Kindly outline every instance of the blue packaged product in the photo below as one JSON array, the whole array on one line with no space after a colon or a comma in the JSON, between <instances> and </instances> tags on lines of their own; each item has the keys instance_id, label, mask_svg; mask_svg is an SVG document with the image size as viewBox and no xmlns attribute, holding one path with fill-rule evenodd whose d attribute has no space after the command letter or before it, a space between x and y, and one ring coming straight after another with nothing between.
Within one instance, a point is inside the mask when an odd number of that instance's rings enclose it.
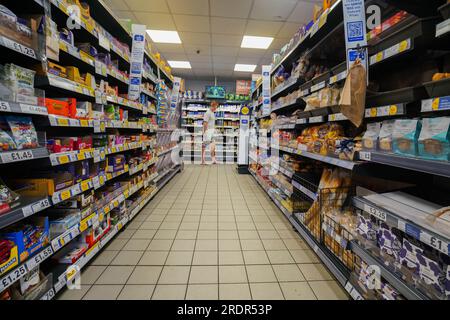
<instances>
[{"instance_id":1,"label":"blue packaged product","mask_svg":"<svg viewBox=\"0 0 450 320\"><path fill-rule=\"evenodd\" d=\"M450 117L439 117L437 118L426 118L422 120L422 129L419 138L418 146L419 156L422 158L433 160L441 160L448 161L450 158Z\"/></svg>"},{"instance_id":2,"label":"blue packaged product","mask_svg":"<svg viewBox=\"0 0 450 320\"><path fill-rule=\"evenodd\" d=\"M395 153L407 156L417 156L417 150L418 140L421 129L421 124L420 120L414 119L400 119L395 121L393 135L393 150Z\"/></svg>"}]
</instances>

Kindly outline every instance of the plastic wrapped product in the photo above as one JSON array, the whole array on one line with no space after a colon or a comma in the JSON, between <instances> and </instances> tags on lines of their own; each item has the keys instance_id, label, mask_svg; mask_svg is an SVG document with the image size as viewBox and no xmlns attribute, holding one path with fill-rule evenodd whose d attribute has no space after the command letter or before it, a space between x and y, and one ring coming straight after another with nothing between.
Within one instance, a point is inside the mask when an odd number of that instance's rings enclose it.
<instances>
[{"instance_id":1,"label":"plastic wrapped product","mask_svg":"<svg viewBox=\"0 0 450 320\"><path fill-rule=\"evenodd\" d=\"M422 120L422 129L419 138L419 156L427 159L436 160L443 160L448 161L450 154L450 117L441 117L437 118L427 118Z\"/></svg>"},{"instance_id":2,"label":"plastic wrapped product","mask_svg":"<svg viewBox=\"0 0 450 320\"><path fill-rule=\"evenodd\" d=\"M414 119L401 119L395 121L394 129L393 134L393 148L394 152L402 155L411 156L417 156L417 144L419 135L421 128L421 121Z\"/></svg>"},{"instance_id":3,"label":"plastic wrapped product","mask_svg":"<svg viewBox=\"0 0 450 320\"><path fill-rule=\"evenodd\" d=\"M392 136L394 128L395 120L385 120L387 121L383 121L379 135L379 149L383 151L390 152L392 151Z\"/></svg>"},{"instance_id":4,"label":"plastic wrapped product","mask_svg":"<svg viewBox=\"0 0 450 320\"><path fill-rule=\"evenodd\" d=\"M19 200L20 196L7 187L5 183L0 179L0 215L5 212L8 212L12 206L13 203Z\"/></svg>"},{"instance_id":5,"label":"plastic wrapped product","mask_svg":"<svg viewBox=\"0 0 450 320\"><path fill-rule=\"evenodd\" d=\"M14 93L24 95L30 96L34 96L34 83L35 71L31 70L12 64L6 64L1 70L0 75L0 79L4 80L9 87Z\"/></svg>"},{"instance_id":6,"label":"plastic wrapped product","mask_svg":"<svg viewBox=\"0 0 450 320\"><path fill-rule=\"evenodd\" d=\"M0 151L7 151L12 150L17 148L14 142L14 141L8 133L0 128Z\"/></svg>"},{"instance_id":7,"label":"plastic wrapped product","mask_svg":"<svg viewBox=\"0 0 450 320\"><path fill-rule=\"evenodd\" d=\"M36 131L32 121L31 117L27 117L7 116L6 119L10 127L17 149L24 149L35 148L39 145Z\"/></svg>"},{"instance_id":8,"label":"plastic wrapped product","mask_svg":"<svg viewBox=\"0 0 450 320\"><path fill-rule=\"evenodd\" d=\"M366 150L375 150L377 146L377 143L381 128L380 123L371 123L367 125L367 129L362 139L363 144L363 148Z\"/></svg>"}]
</instances>

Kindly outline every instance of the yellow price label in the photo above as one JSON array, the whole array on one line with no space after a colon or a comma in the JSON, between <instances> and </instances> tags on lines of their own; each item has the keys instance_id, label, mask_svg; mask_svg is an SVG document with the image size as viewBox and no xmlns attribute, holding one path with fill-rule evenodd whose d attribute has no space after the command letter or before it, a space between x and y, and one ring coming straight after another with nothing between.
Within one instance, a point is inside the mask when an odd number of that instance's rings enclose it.
<instances>
[{"instance_id":1,"label":"yellow price label","mask_svg":"<svg viewBox=\"0 0 450 320\"><path fill-rule=\"evenodd\" d=\"M408 49L409 43L409 41L407 40L402 41L399 45L399 52L402 52Z\"/></svg>"},{"instance_id":2,"label":"yellow price label","mask_svg":"<svg viewBox=\"0 0 450 320\"><path fill-rule=\"evenodd\" d=\"M117 230L120 231L122 229L123 225L124 224L120 223L117 225Z\"/></svg>"},{"instance_id":3,"label":"yellow price label","mask_svg":"<svg viewBox=\"0 0 450 320\"><path fill-rule=\"evenodd\" d=\"M124 193L125 198L128 198L129 196L129 190L125 190Z\"/></svg>"},{"instance_id":4,"label":"yellow price label","mask_svg":"<svg viewBox=\"0 0 450 320\"><path fill-rule=\"evenodd\" d=\"M119 203L118 200L115 200L113 203L114 207L118 207Z\"/></svg>"},{"instance_id":5,"label":"yellow price label","mask_svg":"<svg viewBox=\"0 0 450 320\"><path fill-rule=\"evenodd\" d=\"M435 98L434 100L433 98L432 105L432 110L437 111L435 110L439 110L440 98Z\"/></svg>"},{"instance_id":6,"label":"yellow price label","mask_svg":"<svg viewBox=\"0 0 450 320\"><path fill-rule=\"evenodd\" d=\"M104 213L100 213L99 216L99 222L102 222L104 218Z\"/></svg>"},{"instance_id":7,"label":"yellow price label","mask_svg":"<svg viewBox=\"0 0 450 320\"><path fill-rule=\"evenodd\" d=\"M396 115L398 110L397 105L391 105L389 109L389 115Z\"/></svg>"},{"instance_id":8,"label":"yellow price label","mask_svg":"<svg viewBox=\"0 0 450 320\"><path fill-rule=\"evenodd\" d=\"M81 183L81 188L83 192L89 189L89 185L88 182L84 182L86 181L82 182Z\"/></svg>"},{"instance_id":9,"label":"yellow price label","mask_svg":"<svg viewBox=\"0 0 450 320\"><path fill-rule=\"evenodd\" d=\"M330 119L331 121L335 121L336 117L335 114L331 114L333 115L330 115Z\"/></svg>"},{"instance_id":10,"label":"yellow price label","mask_svg":"<svg viewBox=\"0 0 450 320\"><path fill-rule=\"evenodd\" d=\"M98 247L99 242L97 242L97 243L93 245L90 249L86 251L85 255L87 256L94 250Z\"/></svg>"},{"instance_id":11,"label":"yellow price label","mask_svg":"<svg viewBox=\"0 0 450 320\"><path fill-rule=\"evenodd\" d=\"M64 190L66 191L62 191L60 196L61 200L64 200L62 201L69 199L71 197L71 193L70 190Z\"/></svg>"},{"instance_id":12,"label":"yellow price label","mask_svg":"<svg viewBox=\"0 0 450 320\"><path fill-rule=\"evenodd\" d=\"M60 50L67 52L68 50L67 44L61 41L59 44Z\"/></svg>"},{"instance_id":13,"label":"yellow price label","mask_svg":"<svg viewBox=\"0 0 450 320\"><path fill-rule=\"evenodd\" d=\"M371 108L370 111L370 116L372 117L376 117L377 115L377 108Z\"/></svg>"},{"instance_id":14,"label":"yellow price label","mask_svg":"<svg viewBox=\"0 0 450 320\"><path fill-rule=\"evenodd\" d=\"M105 131L105 124L106 123L102 122L100 124L100 129L101 131Z\"/></svg>"},{"instance_id":15,"label":"yellow price label","mask_svg":"<svg viewBox=\"0 0 450 320\"><path fill-rule=\"evenodd\" d=\"M85 232L83 231L87 230L88 226L87 222L84 220L80 222L80 226L79 227L80 233Z\"/></svg>"},{"instance_id":16,"label":"yellow price label","mask_svg":"<svg viewBox=\"0 0 450 320\"><path fill-rule=\"evenodd\" d=\"M62 155L64 156L60 156L59 159L59 163L61 164L65 164L69 162L69 157L66 155Z\"/></svg>"},{"instance_id":17,"label":"yellow price label","mask_svg":"<svg viewBox=\"0 0 450 320\"><path fill-rule=\"evenodd\" d=\"M328 13L325 13L321 15L319 22L319 28L320 28L326 23L327 19Z\"/></svg>"},{"instance_id":18,"label":"yellow price label","mask_svg":"<svg viewBox=\"0 0 450 320\"><path fill-rule=\"evenodd\" d=\"M104 211L103 209L104 213L104 214L108 214L110 212L110 208L111 207L108 206L104 207Z\"/></svg>"},{"instance_id":19,"label":"yellow price label","mask_svg":"<svg viewBox=\"0 0 450 320\"><path fill-rule=\"evenodd\" d=\"M69 282L77 273L77 269L75 268L76 267L70 266L66 272L66 277Z\"/></svg>"},{"instance_id":20,"label":"yellow price label","mask_svg":"<svg viewBox=\"0 0 450 320\"><path fill-rule=\"evenodd\" d=\"M383 52L381 51L382 52L378 52L376 55L375 60L377 62L381 62L379 61L383 60Z\"/></svg>"},{"instance_id":21,"label":"yellow price label","mask_svg":"<svg viewBox=\"0 0 450 320\"><path fill-rule=\"evenodd\" d=\"M112 179L112 174L111 173L107 173L106 177L108 181L109 180Z\"/></svg>"},{"instance_id":22,"label":"yellow price label","mask_svg":"<svg viewBox=\"0 0 450 320\"><path fill-rule=\"evenodd\" d=\"M86 156L84 152L82 150L78 155L78 160L85 160L86 158Z\"/></svg>"},{"instance_id":23,"label":"yellow price label","mask_svg":"<svg viewBox=\"0 0 450 320\"><path fill-rule=\"evenodd\" d=\"M89 125L89 124L88 120L80 120L80 126L84 127L88 127Z\"/></svg>"},{"instance_id":24,"label":"yellow price label","mask_svg":"<svg viewBox=\"0 0 450 320\"><path fill-rule=\"evenodd\" d=\"M69 124L69 120L67 119L62 118L58 118L57 121L58 125L64 126L68 126Z\"/></svg>"},{"instance_id":25,"label":"yellow price label","mask_svg":"<svg viewBox=\"0 0 450 320\"><path fill-rule=\"evenodd\" d=\"M65 242L63 238L62 237L59 241L60 245L63 246L65 245Z\"/></svg>"},{"instance_id":26,"label":"yellow price label","mask_svg":"<svg viewBox=\"0 0 450 320\"><path fill-rule=\"evenodd\" d=\"M105 181L104 180L104 176L100 176L99 180L101 185L103 185Z\"/></svg>"}]
</instances>

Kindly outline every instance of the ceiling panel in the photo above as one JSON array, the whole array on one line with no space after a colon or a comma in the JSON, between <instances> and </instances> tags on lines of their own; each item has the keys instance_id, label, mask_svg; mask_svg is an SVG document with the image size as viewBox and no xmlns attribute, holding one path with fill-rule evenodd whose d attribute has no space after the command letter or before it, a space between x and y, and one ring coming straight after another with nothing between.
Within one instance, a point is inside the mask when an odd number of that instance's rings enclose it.
<instances>
[{"instance_id":1,"label":"ceiling panel","mask_svg":"<svg viewBox=\"0 0 450 320\"><path fill-rule=\"evenodd\" d=\"M240 48L238 55L242 57L245 57L259 59L264 56L264 54L268 51L264 50L256 49Z\"/></svg>"},{"instance_id":2,"label":"ceiling panel","mask_svg":"<svg viewBox=\"0 0 450 320\"><path fill-rule=\"evenodd\" d=\"M225 34L239 35L243 35L247 21L243 19L221 18L215 17L211 17L211 28L212 33Z\"/></svg>"},{"instance_id":3,"label":"ceiling panel","mask_svg":"<svg viewBox=\"0 0 450 320\"><path fill-rule=\"evenodd\" d=\"M237 55L239 51L239 47L223 46L213 46L212 49L212 54L215 55L231 56L235 56Z\"/></svg>"},{"instance_id":4,"label":"ceiling panel","mask_svg":"<svg viewBox=\"0 0 450 320\"><path fill-rule=\"evenodd\" d=\"M222 77L231 78L233 75L233 71L227 70L214 70L214 75L218 77Z\"/></svg>"},{"instance_id":5,"label":"ceiling panel","mask_svg":"<svg viewBox=\"0 0 450 320\"><path fill-rule=\"evenodd\" d=\"M277 35L278 38L292 38L292 37L298 30L302 24L303 23L296 23L286 22L280 30L278 34Z\"/></svg>"},{"instance_id":6,"label":"ceiling panel","mask_svg":"<svg viewBox=\"0 0 450 320\"><path fill-rule=\"evenodd\" d=\"M235 63L237 55L222 56L218 55L213 55L212 58L214 62L223 63Z\"/></svg>"},{"instance_id":7,"label":"ceiling panel","mask_svg":"<svg viewBox=\"0 0 450 320\"><path fill-rule=\"evenodd\" d=\"M235 63L228 63L218 62L214 62L213 66L214 68L214 70L233 70L234 68Z\"/></svg>"},{"instance_id":8,"label":"ceiling panel","mask_svg":"<svg viewBox=\"0 0 450 320\"><path fill-rule=\"evenodd\" d=\"M295 9L294 9L290 15L287 20L290 22L305 23L306 23L312 20L313 16L314 2L310 1L299 0L299 1Z\"/></svg>"},{"instance_id":9,"label":"ceiling panel","mask_svg":"<svg viewBox=\"0 0 450 320\"><path fill-rule=\"evenodd\" d=\"M164 30L176 30L176 28L171 15L169 14L156 13L152 13L137 11L133 11L138 20L138 22L147 26L147 29Z\"/></svg>"},{"instance_id":10,"label":"ceiling panel","mask_svg":"<svg viewBox=\"0 0 450 320\"><path fill-rule=\"evenodd\" d=\"M252 0L210 0L211 8L211 15L214 16L224 17L239 18L247 18L250 12L252 4Z\"/></svg>"},{"instance_id":11,"label":"ceiling panel","mask_svg":"<svg viewBox=\"0 0 450 320\"><path fill-rule=\"evenodd\" d=\"M271 20L278 21L285 21L288 17L297 4L298 0L275 0L277 1L269 0L255 0L253 8L250 17L253 19Z\"/></svg>"},{"instance_id":12,"label":"ceiling panel","mask_svg":"<svg viewBox=\"0 0 450 320\"><path fill-rule=\"evenodd\" d=\"M130 9L126 4L124 0L104 0L104 3L110 8L114 11L117 10L122 10L129 11Z\"/></svg>"},{"instance_id":13,"label":"ceiling panel","mask_svg":"<svg viewBox=\"0 0 450 320\"><path fill-rule=\"evenodd\" d=\"M198 49L199 50L201 55L211 55L211 47L206 45L185 45L184 47L186 51L187 54L190 55L197 54Z\"/></svg>"},{"instance_id":14,"label":"ceiling panel","mask_svg":"<svg viewBox=\"0 0 450 320\"><path fill-rule=\"evenodd\" d=\"M212 62L211 55L203 55L191 54L187 53L188 59L191 62L207 62L211 63Z\"/></svg>"},{"instance_id":15,"label":"ceiling panel","mask_svg":"<svg viewBox=\"0 0 450 320\"><path fill-rule=\"evenodd\" d=\"M210 32L210 22L208 16L202 16L182 15L174 15L174 21L178 31L199 32Z\"/></svg>"},{"instance_id":16,"label":"ceiling panel","mask_svg":"<svg viewBox=\"0 0 450 320\"><path fill-rule=\"evenodd\" d=\"M180 37L184 45L210 45L211 43L211 38L210 40L211 35L210 33L206 33L188 32L179 32Z\"/></svg>"},{"instance_id":17,"label":"ceiling panel","mask_svg":"<svg viewBox=\"0 0 450 320\"><path fill-rule=\"evenodd\" d=\"M272 21L267 21L249 20L246 28L245 33L247 35L258 36L275 37L283 25L283 23L282 22Z\"/></svg>"},{"instance_id":18,"label":"ceiling panel","mask_svg":"<svg viewBox=\"0 0 450 320\"><path fill-rule=\"evenodd\" d=\"M209 7L208 0L167 0L170 9L173 14L182 14L203 15L209 15Z\"/></svg>"},{"instance_id":19,"label":"ceiling panel","mask_svg":"<svg viewBox=\"0 0 450 320\"><path fill-rule=\"evenodd\" d=\"M180 44L171 44L159 43L157 44L153 44L163 55L164 57L164 53L172 53L185 54L185 52L183 46Z\"/></svg>"},{"instance_id":20,"label":"ceiling panel","mask_svg":"<svg viewBox=\"0 0 450 320\"><path fill-rule=\"evenodd\" d=\"M163 54L163 55L166 60L171 60L184 61L188 61L188 56L186 54L182 53L171 53L167 52Z\"/></svg>"},{"instance_id":21,"label":"ceiling panel","mask_svg":"<svg viewBox=\"0 0 450 320\"><path fill-rule=\"evenodd\" d=\"M199 68L201 69L196 69L194 70L193 68L195 74L199 76L204 76L213 75L213 69L211 68Z\"/></svg>"},{"instance_id":22,"label":"ceiling panel","mask_svg":"<svg viewBox=\"0 0 450 320\"><path fill-rule=\"evenodd\" d=\"M165 0L123 0L127 5L130 9L137 11L146 12L150 12L169 13L169 9Z\"/></svg>"},{"instance_id":23,"label":"ceiling panel","mask_svg":"<svg viewBox=\"0 0 450 320\"><path fill-rule=\"evenodd\" d=\"M212 35L212 45L217 46L229 46L240 47L242 40L242 36L233 35L213 34Z\"/></svg>"},{"instance_id":24,"label":"ceiling panel","mask_svg":"<svg viewBox=\"0 0 450 320\"><path fill-rule=\"evenodd\" d=\"M196 70L199 69L209 69L213 67L211 61L203 62L196 62L190 61L192 68Z\"/></svg>"},{"instance_id":25,"label":"ceiling panel","mask_svg":"<svg viewBox=\"0 0 450 320\"><path fill-rule=\"evenodd\" d=\"M132 11L127 11L115 10L114 12L120 20L121 19L129 19L133 21L137 20L136 19L136 18Z\"/></svg>"}]
</instances>

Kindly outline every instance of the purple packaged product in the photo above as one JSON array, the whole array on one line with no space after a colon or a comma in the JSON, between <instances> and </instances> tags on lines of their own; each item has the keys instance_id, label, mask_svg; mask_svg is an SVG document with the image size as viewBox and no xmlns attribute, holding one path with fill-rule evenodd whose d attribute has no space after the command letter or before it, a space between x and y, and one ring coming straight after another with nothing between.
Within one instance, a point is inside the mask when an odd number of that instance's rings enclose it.
<instances>
[{"instance_id":1,"label":"purple packaged product","mask_svg":"<svg viewBox=\"0 0 450 320\"><path fill-rule=\"evenodd\" d=\"M419 264L419 273L420 277L424 282L424 283L433 287L437 292L441 294L445 292L444 288L445 286L445 275L443 270L439 264L432 260L426 257L422 254L418 253L417 256L417 260Z\"/></svg>"},{"instance_id":2,"label":"purple packaged product","mask_svg":"<svg viewBox=\"0 0 450 320\"><path fill-rule=\"evenodd\" d=\"M445 293L448 298L450 295L450 265L448 266L447 267L446 275L445 286Z\"/></svg>"},{"instance_id":3,"label":"purple packaged product","mask_svg":"<svg viewBox=\"0 0 450 320\"><path fill-rule=\"evenodd\" d=\"M398 300L399 296L399 294L393 287L386 283L381 283L381 285L382 297L386 300Z\"/></svg>"},{"instance_id":4,"label":"purple packaged product","mask_svg":"<svg viewBox=\"0 0 450 320\"><path fill-rule=\"evenodd\" d=\"M419 270L419 264L417 260L417 254L423 254L423 250L420 248L416 246L406 239L403 239L403 244L402 248L399 253L399 257L400 263L410 269L416 274L418 274Z\"/></svg>"},{"instance_id":5,"label":"purple packaged product","mask_svg":"<svg viewBox=\"0 0 450 320\"><path fill-rule=\"evenodd\" d=\"M383 252L393 257L397 260L399 251L401 250L401 243L397 237L390 229L385 223L382 223L378 232L378 245L382 252Z\"/></svg>"},{"instance_id":6,"label":"purple packaged product","mask_svg":"<svg viewBox=\"0 0 450 320\"><path fill-rule=\"evenodd\" d=\"M59 35L60 39L69 44L72 46L74 46L74 37L73 32L68 29L64 28L60 31Z\"/></svg>"},{"instance_id":7,"label":"purple packaged product","mask_svg":"<svg viewBox=\"0 0 450 320\"><path fill-rule=\"evenodd\" d=\"M77 43L76 45L79 49L80 50L92 56L93 57L97 57L98 53L97 49L89 43Z\"/></svg>"},{"instance_id":8,"label":"purple packaged product","mask_svg":"<svg viewBox=\"0 0 450 320\"><path fill-rule=\"evenodd\" d=\"M360 215L358 217L357 232L365 239L369 241L376 241L377 239L377 233L375 227L375 226L370 219L371 218L365 218L364 216Z\"/></svg>"}]
</instances>

